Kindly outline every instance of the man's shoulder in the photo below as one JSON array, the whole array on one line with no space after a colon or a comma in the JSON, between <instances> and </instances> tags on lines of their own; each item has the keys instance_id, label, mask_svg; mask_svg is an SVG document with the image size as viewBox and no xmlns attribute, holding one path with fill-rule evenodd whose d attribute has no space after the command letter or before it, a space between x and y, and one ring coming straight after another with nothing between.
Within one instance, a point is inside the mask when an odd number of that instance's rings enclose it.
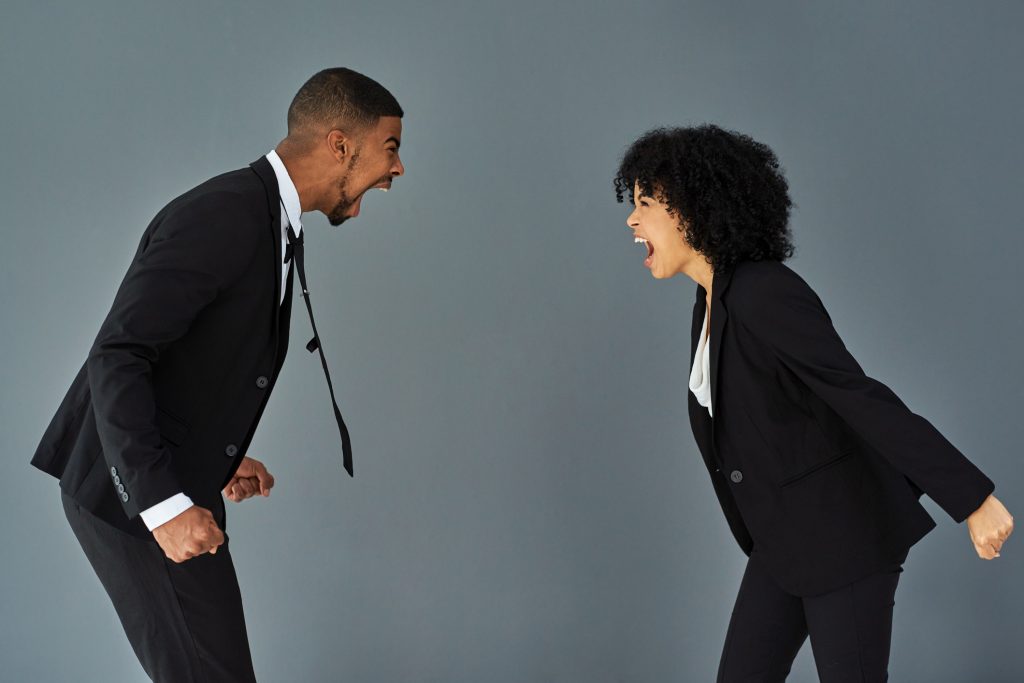
<instances>
[{"instance_id":1,"label":"man's shoulder","mask_svg":"<svg viewBox=\"0 0 1024 683\"><path fill-rule=\"evenodd\" d=\"M245 167L220 174L206 180L175 198L163 210L164 215L183 214L214 214L223 213L235 215L267 215L267 198L264 186L252 167Z\"/></svg>"},{"instance_id":2,"label":"man's shoulder","mask_svg":"<svg viewBox=\"0 0 1024 683\"><path fill-rule=\"evenodd\" d=\"M213 244L212 248L221 248L228 244L256 244L262 242L261 237L272 224L274 219L270 202L264 185L254 169L247 167L214 176L180 195L163 207L148 227L144 240L177 237Z\"/></svg>"}]
</instances>

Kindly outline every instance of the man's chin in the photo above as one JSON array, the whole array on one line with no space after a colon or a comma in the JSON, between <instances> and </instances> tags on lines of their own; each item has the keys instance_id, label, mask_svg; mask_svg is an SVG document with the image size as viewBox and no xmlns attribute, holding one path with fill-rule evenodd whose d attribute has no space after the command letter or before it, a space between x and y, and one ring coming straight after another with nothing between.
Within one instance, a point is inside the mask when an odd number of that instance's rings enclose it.
<instances>
[{"instance_id":1,"label":"man's chin","mask_svg":"<svg viewBox=\"0 0 1024 683\"><path fill-rule=\"evenodd\" d=\"M333 226L338 226L350 219L358 215L358 210L352 212L354 204L352 201L338 204L331 213L327 215L328 222Z\"/></svg>"}]
</instances>

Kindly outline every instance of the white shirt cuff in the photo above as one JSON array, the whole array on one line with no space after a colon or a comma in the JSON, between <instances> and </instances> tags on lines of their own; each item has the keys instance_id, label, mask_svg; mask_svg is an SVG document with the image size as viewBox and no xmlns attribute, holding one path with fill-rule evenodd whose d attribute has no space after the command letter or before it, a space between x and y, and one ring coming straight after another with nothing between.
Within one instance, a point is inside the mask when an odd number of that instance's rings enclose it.
<instances>
[{"instance_id":1,"label":"white shirt cuff","mask_svg":"<svg viewBox=\"0 0 1024 683\"><path fill-rule=\"evenodd\" d=\"M147 527L151 531L169 521L189 508L193 506L193 502L188 496L183 493L179 493L139 513Z\"/></svg>"}]
</instances>

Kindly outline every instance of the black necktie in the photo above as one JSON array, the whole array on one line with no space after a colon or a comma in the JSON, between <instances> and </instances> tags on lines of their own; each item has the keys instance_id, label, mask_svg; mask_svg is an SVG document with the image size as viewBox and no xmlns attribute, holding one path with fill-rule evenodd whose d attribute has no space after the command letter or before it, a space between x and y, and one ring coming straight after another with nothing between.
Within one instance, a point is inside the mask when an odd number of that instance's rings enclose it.
<instances>
[{"instance_id":1,"label":"black necktie","mask_svg":"<svg viewBox=\"0 0 1024 683\"><path fill-rule=\"evenodd\" d=\"M314 335L306 347L310 354L318 349L329 389L334 411L342 442L343 456L343 466L350 476L354 476L353 472L352 453L349 433L337 404L331 379L323 350L320 344L319 337L313 315L304 268L303 237L297 237L290 225L287 230L288 242L284 262L286 263L293 257L302 289L302 293L307 309Z\"/></svg>"}]
</instances>

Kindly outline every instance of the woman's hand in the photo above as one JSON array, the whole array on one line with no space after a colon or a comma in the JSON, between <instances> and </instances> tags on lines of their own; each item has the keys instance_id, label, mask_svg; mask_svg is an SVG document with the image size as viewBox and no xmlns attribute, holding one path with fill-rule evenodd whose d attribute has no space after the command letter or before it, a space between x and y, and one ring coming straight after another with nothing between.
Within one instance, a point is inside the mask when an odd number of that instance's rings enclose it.
<instances>
[{"instance_id":1,"label":"woman's hand","mask_svg":"<svg viewBox=\"0 0 1024 683\"><path fill-rule=\"evenodd\" d=\"M969 516L966 521L971 539L979 556L984 559L993 559L1000 556L1000 551L1003 544L1013 531L1013 518L1001 502L990 494L978 509Z\"/></svg>"}]
</instances>

